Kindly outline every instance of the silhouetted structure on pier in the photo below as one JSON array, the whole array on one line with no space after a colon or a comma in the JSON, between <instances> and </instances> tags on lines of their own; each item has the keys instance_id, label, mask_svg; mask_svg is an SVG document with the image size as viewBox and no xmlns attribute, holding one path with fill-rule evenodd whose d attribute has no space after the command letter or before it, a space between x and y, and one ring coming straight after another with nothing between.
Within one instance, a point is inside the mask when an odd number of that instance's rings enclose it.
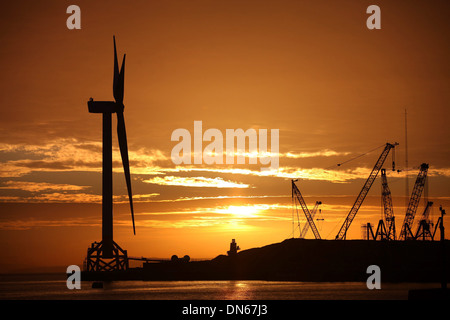
<instances>
[{"instance_id":1,"label":"silhouetted structure on pier","mask_svg":"<svg viewBox=\"0 0 450 320\"><path fill-rule=\"evenodd\" d=\"M239 246L237 246L237 242L236 244L235 239L232 239L232 242L230 244L230 249L231 250L227 251L228 256L229 256L233 257L237 255L237 251L240 250Z\"/></svg>"}]
</instances>

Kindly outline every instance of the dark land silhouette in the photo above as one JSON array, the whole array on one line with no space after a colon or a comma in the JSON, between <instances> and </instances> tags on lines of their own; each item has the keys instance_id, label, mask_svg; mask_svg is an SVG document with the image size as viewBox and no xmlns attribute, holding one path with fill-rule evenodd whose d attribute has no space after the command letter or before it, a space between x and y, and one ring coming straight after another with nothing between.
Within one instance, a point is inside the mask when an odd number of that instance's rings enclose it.
<instances>
[{"instance_id":1,"label":"dark land silhouette","mask_svg":"<svg viewBox=\"0 0 450 320\"><path fill-rule=\"evenodd\" d=\"M189 261L183 259L144 263L142 268L131 268L126 271L100 272L83 272L82 280L92 281L97 280L147 280L152 281L175 280L260 280L330 282L365 281L371 275L366 272L369 265L377 265L381 269L381 282L440 282L443 278L443 243L446 261L450 261L450 241L445 239L444 243L437 241L384 241L350 240L341 241L331 240L287 239L282 242L242 251L233 255L220 255L213 259L205 261ZM445 271L449 275L450 268L447 264Z\"/></svg>"}]
</instances>

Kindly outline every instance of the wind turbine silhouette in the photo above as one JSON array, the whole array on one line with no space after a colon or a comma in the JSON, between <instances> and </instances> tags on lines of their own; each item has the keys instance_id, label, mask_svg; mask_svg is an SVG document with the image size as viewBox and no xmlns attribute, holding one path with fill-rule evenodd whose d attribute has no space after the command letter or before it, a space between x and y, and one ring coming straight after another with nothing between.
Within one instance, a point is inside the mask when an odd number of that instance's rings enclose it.
<instances>
[{"instance_id":1,"label":"wind turbine silhouette","mask_svg":"<svg viewBox=\"0 0 450 320\"><path fill-rule=\"evenodd\" d=\"M102 180L102 241L99 243L95 243L88 249L87 266L88 271L101 271L128 269L128 259L126 251L121 249L113 240L113 224L112 159L112 113L117 113L117 132L120 151L123 165L127 188L133 226L133 233L136 234L135 229L134 213L132 195L128 153L127 141L124 117L124 106L123 102L124 94L125 53L123 57L122 64L120 71L118 64L115 37L113 37L114 47L114 66L113 91L114 101L95 101L91 98L88 102L88 109L90 113L101 113L103 117L103 157ZM113 261L105 261L101 258L114 259Z\"/></svg>"}]
</instances>

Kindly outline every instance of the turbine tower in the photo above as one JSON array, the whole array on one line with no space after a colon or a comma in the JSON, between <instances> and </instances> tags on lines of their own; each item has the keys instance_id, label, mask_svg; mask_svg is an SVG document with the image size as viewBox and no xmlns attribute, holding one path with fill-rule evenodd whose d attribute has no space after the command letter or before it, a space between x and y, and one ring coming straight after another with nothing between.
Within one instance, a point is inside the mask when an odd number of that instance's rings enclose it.
<instances>
[{"instance_id":1,"label":"turbine tower","mask_svg":"<svg viewBox=\"0 0 450 320\"><path fill-rule=\"evenodd\" d=\"M113 239L113 223L112 152L112 114L116 112L117 118L117 132L120 151L124 170L129 200L134 234L135 230L134 214L131 185L127 142L125 124L123 112L124 108L123 100L124 96L124 89L125 55L123 57L121 69L119 71L115 38L113 36L114 48L114 66L113 91L114 101L95 101L91 98L88 102L88 109L90 113L101 113L103 121L103 153L102 176L102 240L100 243L94 242L88 250L86 261L86 271L109 271L124 270L128 269L128 259L127 252L115 243Z\"/></svg>"}]
</instances>

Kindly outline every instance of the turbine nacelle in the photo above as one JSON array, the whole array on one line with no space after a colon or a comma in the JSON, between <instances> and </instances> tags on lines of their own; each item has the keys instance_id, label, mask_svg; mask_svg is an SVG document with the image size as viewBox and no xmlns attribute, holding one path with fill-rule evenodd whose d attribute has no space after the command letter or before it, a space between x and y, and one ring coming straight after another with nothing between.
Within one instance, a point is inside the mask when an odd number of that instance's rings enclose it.
<instances>
[{"instance_id":1,"label":"turbine nacelle","mask_svg":"<svg viewBox=\"0 0 450 320\"><path fill-rule=\"evenodd\" d=\"M95 101L91 98L88 102L88 109L90 113L112 113L123 112L124 110L124 105L120 103L116 103L115 101Z\"/></svg>"}]
</instances>

